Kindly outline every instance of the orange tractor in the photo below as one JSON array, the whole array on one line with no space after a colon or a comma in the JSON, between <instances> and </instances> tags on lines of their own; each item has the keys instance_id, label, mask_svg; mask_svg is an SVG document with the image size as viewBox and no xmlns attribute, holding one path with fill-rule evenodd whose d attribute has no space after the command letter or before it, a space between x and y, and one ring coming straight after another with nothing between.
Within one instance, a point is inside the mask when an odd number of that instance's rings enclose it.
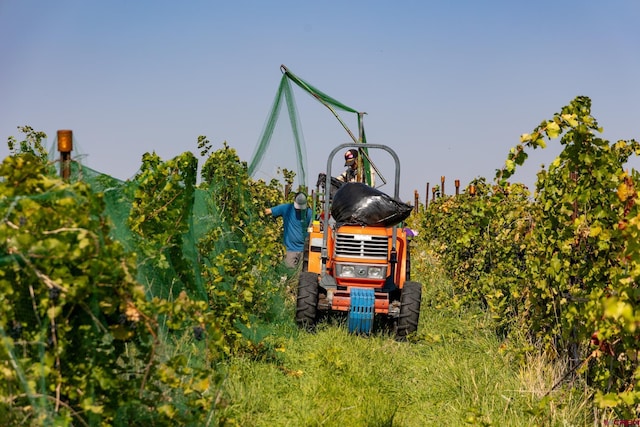
<instances>
[{"instance_id":1,"label":"orange tractor","mask_svg":"<svg viewBox=\"0 0 640 427\"><path fill-rule=\"evenodd\" d=\"M308 233L308 243L305 248L303 267L299 277L296 313L296 323L303 328L313 328L318 321L321 313L341 312L347 314L349 332L370 334L374 326L374 318L382 317L385 323L393 325L397 339L404 340L410 334L417 331L420 313L422 284L410 280L410 237L405 229L398 225L410 214L411 206L398 202L399 192L400 162L395 152L389 146L377 144L355 144L348 143L337 146L329 155L325 177L331 177L331 164L336 153L347 148L388 151L395 163L395 190L392 198L365 184L357 183L348 183L339 188L333 197L329 197L329 191L316 191L317 199L313 202L323 206L321 211L332 215L322 214L319 221L314 221ZM343 208L351 201L355 206L347 206L348 216L336 217L336 205L340 202ZM373 210L375 215L367 217L367 210ZM357 194L364 194L359 200ZM346 198L341 196L350 192Z\"/></svg>"}]
</instances>

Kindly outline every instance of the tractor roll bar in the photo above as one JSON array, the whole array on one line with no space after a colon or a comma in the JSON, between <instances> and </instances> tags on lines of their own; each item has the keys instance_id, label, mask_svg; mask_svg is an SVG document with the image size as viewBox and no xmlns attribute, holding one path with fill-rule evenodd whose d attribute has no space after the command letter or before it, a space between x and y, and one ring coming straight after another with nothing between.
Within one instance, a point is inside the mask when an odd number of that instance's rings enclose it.
<instances>
[{"instance_id":1,"label":"tractor roll bar","mask_svg":"<svg viewBox=\"0 0 640 427\"><path fill-rule=\"evenodd\" d=\"M394 150L387 146L382 144L347 143L343 143L334 148L329 155L327 162L325 184L325 192L330 184L332 164L334 158L337 153L349 148L381 149L388 152L393 158L395 163L394 198L399 200L400 182L400 162L398 157ZM330 197L325 196L324 205L323 232L323 239L321 251L321 257L322 263L321 274L323 277L326 273L326 262L328 258L327 248L328 234L328 224L330 213ZM392 234L392 247L395 251L396 241L397 226L394 224Z\"/></svg>"}]
</instances>

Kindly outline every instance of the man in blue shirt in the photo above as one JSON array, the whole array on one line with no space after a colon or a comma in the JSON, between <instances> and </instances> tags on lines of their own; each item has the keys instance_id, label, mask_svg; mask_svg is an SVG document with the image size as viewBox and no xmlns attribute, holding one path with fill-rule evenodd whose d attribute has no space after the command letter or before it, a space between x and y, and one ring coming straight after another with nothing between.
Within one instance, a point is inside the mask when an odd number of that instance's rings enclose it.
<instances>
[{"instance_id":1,"label":"man in blue shirt","mask_svg":"<svg viewBox=\"0 0 640 427\"><path fill-rule=\"evenodd\" d=\"M307 199L304 193L297 193L293 203L282 204L265 210L265 213L274 217L282 217L284 226L283 239L286 250L285 261L286 266L293 269L297 267L301 260L308 228L312 220L312 211L307 205Z\"/></svg>"}]
</instances>

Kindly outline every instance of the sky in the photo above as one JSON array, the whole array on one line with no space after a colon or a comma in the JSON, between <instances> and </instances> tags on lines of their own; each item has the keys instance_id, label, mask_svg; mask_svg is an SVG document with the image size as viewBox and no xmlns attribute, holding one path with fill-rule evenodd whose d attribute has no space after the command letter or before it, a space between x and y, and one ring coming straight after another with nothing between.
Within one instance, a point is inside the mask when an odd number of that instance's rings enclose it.
<instances>
[{"instance_id":1,"label":"sky","mask_svg":"<svg viewBox=\"0 0 640 427\"><path fill-rule=\"evenodd\" d=\"M431 188L445 178L445 193L452 193L456 178L463 188L476 177L491 180L523 133L528 133L579 95L592 99L592 113L604 130L603 139L640 139L640 3L636 0L448 1L410 0L290 1L286 0L182 1L0 0L0 159L10 154L5 142L10 135L20 139L19 126L27 125L46 133L51 147L60 128L73 130L75 157L88 167L124 180L136 176L143 153L152 152L167 160L188 150L198 155L197 136L206 135L215 150L227 143L243 160L250 163L273 103L282 76L281 65L323 92L363 113L367 142L391 146L400 159L400 199L413 202L415 190L423 201L428 183ZM293 88L305 144L308 186L315 186L315 176L325 169L331 149L351 139L330 111L301 90ZM511 180L534 187L536 172L561 152L557 139L544 150L535 150ZM268 160L293 171L294 148L280 143L268 149ZM338 113L350 129L357 134L355 115ZM382 159L379 165L392 167L382 175L394 177L393 163ZM385 184L380 190L394 196L395 184ZM640 168L635 158L628 167Z\"/></svg>"}]
</instances>

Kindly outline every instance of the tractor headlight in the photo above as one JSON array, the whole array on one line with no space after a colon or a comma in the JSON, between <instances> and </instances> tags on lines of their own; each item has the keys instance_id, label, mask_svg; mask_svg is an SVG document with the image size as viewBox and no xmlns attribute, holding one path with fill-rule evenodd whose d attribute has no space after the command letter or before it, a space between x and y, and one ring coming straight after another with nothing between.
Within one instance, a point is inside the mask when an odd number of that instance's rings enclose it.
<instances>
[{"instance_id":1,"label":"tractor headlight","mask_svg":"<svg viewBox=\"0 0 640 427\"><path fill-rule=\"evenodd\" d=\"M385 277L383 274L385 269L381 267L372 267L374 266L368 268L368 277L371 278L381 279Z\"/></svg>"},{"instance_id":2,"label":"tractor headlight","mask_svg":"<svg viewBox=\"0 0 640 427\"><path fill-rule=\"evenodd\" d=\"M355 277L355 267L351 265L340 265L340 263L337 267L338 271L337 272L337 276L340 277Z\"/></svg>"},{"instance_id":3,"label":"tractor headlight","mask_svg":"<svg viewBox=\"0 0 640 427\"><path fill-rule=\"evenodd\" d=\"M339 278L351 278L374 279L380 280L386 278L386 266L374 265L336 263L336 276Z\"/></svg>"}]
</instances>

